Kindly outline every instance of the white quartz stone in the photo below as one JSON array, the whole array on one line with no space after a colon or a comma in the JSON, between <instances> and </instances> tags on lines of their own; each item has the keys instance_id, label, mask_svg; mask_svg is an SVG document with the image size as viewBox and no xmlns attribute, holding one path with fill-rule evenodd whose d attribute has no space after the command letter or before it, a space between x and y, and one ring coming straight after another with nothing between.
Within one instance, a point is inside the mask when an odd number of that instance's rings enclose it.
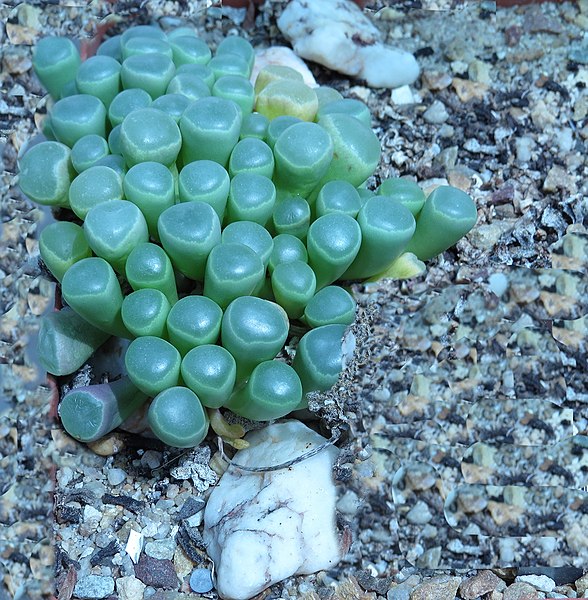
<instances>
[{"instance_id":1,"label":"white quartz stone","mask_svg":"<svg viewBox=\"0 0 588 600\"><path fill-rule=\"evenodd\" d=\"M332 478L332 466L338 451L334 446L329 446L315 456L284 469L257 473L244 471L232 466L225 473L210 495L204 514L204 538L209 556L214 560L217 590L222 598L233 600L247 600L271 585L294 574L308 574L333 567L342 557L335 522L336 491ZM246 438L251 447L236 453L234 463L249 467L273 466L290 460L325 442L324 438L298 421L286 421L250 433Z\"/></svg>"},{"instance_id":2,"label":"white quartz stone","mask_svg":"<svg viewBox=\"0 0 588 600\"><path fill-rule=\"evenodd\" d=\"M394 88L413 83L419 75L419 68L415 58L408 52L387 46L382 42L380 32L352 0L323 0L316 2L305 0L292 0L287 6L278 20L278 28L292 44L296 54L306 59L314 61L336 71L366 80L371 87L383 87Z\"/></svg>"}]
</instances>

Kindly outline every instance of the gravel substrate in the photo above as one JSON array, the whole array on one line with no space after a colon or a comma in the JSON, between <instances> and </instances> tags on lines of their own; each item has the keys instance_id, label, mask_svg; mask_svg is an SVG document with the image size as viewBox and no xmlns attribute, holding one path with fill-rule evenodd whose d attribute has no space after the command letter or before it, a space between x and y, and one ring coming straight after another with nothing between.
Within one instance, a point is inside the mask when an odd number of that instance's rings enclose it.
<instances>
[{"instance_id":1,"label":"gravel substrate","mask_svg":"<svg viewBox=\"0 0 588 600\"><path fill-rule=\"evenodd\" d=\"M346 558L332 571L285 581L260 596L264 598L430 600L588 597L588 438L587 331L584 277L588 270L588 166L585 159L588 136L588 0L501 9L495 15L490 2L459 4L455 10L426 10L409 1L366 7L391 44L414 52L423 72L411 90L373 90L313 64L315 78L369 104L384 152L372 186L386 176L411 175L425 188L446 181L469 192L478 204L478 226L454 248L429 264L427 274L408 282L383 282L355 288L362 314L356 326L359 359L330 394L318 397L312 407L321 419L313 422L328 437L327 425L340 427L342 452L337 467L341 533L352 542ZM16 155L35 131L35 114L44 110L42 91L31 70L31 44L45 34L91 37L101 19L114 12L113 33L133 24L157 22L166 29L190 20L213 48L228 32L244 35L257 47L285 43L275 24L285 1L267 2L256 10L206 8L204 3L154 0L118 2L98 0L87 6L38 2L0 7L2 63L1 136L3 167L0 321L0 413L0 600L49 597L142 599L215 598L215 591L204 592L212 569L201 539L202 507L223 466L212 437L207 447L188 452L170 451L155 441L119 431L91 449L71 440L51 417L50 393L32 350L39 315L52 306L53 286L41 274L36 233L48 215L25 200L16 189ZM143 549L136 563L130 558L135 542ZM427 8L444 8L441 0Z\"/></svg>"}]
</instances>

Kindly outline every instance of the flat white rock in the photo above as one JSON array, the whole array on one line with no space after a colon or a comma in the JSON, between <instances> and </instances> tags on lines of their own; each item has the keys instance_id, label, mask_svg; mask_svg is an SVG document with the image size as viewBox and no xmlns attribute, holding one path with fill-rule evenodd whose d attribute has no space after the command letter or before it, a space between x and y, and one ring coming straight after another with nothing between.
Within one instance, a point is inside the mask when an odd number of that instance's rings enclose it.
<instances>
[{"instance_id":1,"label":"flat white rock","mask_svg":"<svg viewBox=\"0 0 588 600\"><path fill-rule=\"evenodd\" d=\"M282 470L259 472L249 472L230 466L210 495L204 514L204 540L207 544L207 552L215 564L216 587L220 596L228 600L247 600L271 585L293 575L308 574L333 567L342 557L335 521L336 490L332 478L332 467L338 450L330 445L313 457ZM246 438L251 447L236 453L234 462L247 467L274 466L295 458L326 441L323 437L299 422L294 420L271 425L261 430L249 433Z\"/></svg>"},{"instance_id":2,"label":"flat white rock","mask_svg":"<svg viewBox=\"0 0 588 600\"><path fill-rule=\"evenodd\" d=\"M365 79L370 87L394 88L413 83L419 75L419 67L413 55L406 51L388 46L382 42L380 32L352 0L292 0L285 8L277 23L280 30L292 44L296 54L344 74Z\"/></svg>"}]
</instances>

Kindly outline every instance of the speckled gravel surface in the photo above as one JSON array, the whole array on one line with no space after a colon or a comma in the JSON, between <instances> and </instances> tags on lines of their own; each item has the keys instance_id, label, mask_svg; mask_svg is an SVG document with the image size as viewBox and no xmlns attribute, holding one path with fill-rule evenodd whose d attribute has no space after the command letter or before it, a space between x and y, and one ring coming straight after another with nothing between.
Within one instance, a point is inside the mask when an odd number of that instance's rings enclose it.
<instances>
[{"instance_id":1,"label":"speckled gravel surface","mask_svg":"<svg viewBox=\"0 0 588 600\"><path fill-rule=\"evenodd\" d=\"M446 181L471 193L479 208L479 223L465 240L430 264L427 275L405 283L387 282L356 288L362 316L356 327L361 359L330 393L316 399L317 427L339 425L343 450L337 468L341 530L353 540L348 555L335 570L276 584L263 598L431 600L588 597L588 540L588 444L588 405L585 291L588 263L586 146L588 138L588 2L545 4L493 11L490 3L469 3L454 11L424 10L417 1L367 5L389 42L416 53L424 73L410 90L372 90L312 64L317 79L369 104L385 154L372 184L387 176L411 175L425 188ZM202 3L158 0L109 2L98 0L87 6L33 2L0 7L2 62L0 112L2 155L2 244L0 248L0 376L3 392L0 403L0 598L104 598L168 600L216 596L213 592L189 593L194 569L211 569L201 538L202 507L221 465L214 446L189 452L171 452L156 442L118 431L91 450L71 440L49 416L51 395L33 358L38 316L50 307L53 289L40 272L36 235L47 215L20 196L15 186L16 156L35 129L35 112L43 113L43 93L31 72L31 45L45 33L90 37L103 17L116 12L115 31L135 23L158 22L166 29L190 19L213 47L226 33L242 33L257 47L284 42L274 23L285 2L268 2L258 11L206 9ZM130 558L136 539L132 531L141 532L137 565ZM439 0L427 8L444 8L449 3ZM205 586L201 571L192 581Z\"/></svg>"}]
</instances>

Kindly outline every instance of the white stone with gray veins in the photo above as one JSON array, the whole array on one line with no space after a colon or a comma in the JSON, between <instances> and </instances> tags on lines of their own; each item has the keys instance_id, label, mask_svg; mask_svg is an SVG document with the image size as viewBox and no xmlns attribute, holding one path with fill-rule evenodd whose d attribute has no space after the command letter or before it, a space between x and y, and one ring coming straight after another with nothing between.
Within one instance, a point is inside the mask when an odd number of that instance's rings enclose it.
<instances>
[{"instance_id":1,"label":"white stone with gray veins","mask_svg":"<svg viewBox=\"0 0 588 600\"><path fill-rule=\"evenodd\" d=\"M291 0L278 20L278 28L292 44L295 52L305 59L314 61L338 72L363 79L372 87L394 88L413 83L419 75L419 67L413 55L408 52L388 46L382 43L380 32L363 12L350 0Z\"/></svg>"},{"instance_id":2,"label":"white stone with gray veins","mask_svg":"<svg viewBox=\"0 0 588 600\"><path fill-rule=\"evenodd\" d=\"M315 456L285 469L258 473L244 471L232 466L228 469L210 495L204 514L204 540L207 544L207 551L215 566L217 592L222 598L233 600L247 600L271 585L295 574L308 574L333 567L342 557L335 521L336 491L332 477L332 467L338 450L330 445ZM270 425L264 429L249 433L246 438L251 447L236 453L234 462L247 467L273 466L290 460L325 442L324 438L301 423L294 420Z\"/></svg>"}]
</instances>

